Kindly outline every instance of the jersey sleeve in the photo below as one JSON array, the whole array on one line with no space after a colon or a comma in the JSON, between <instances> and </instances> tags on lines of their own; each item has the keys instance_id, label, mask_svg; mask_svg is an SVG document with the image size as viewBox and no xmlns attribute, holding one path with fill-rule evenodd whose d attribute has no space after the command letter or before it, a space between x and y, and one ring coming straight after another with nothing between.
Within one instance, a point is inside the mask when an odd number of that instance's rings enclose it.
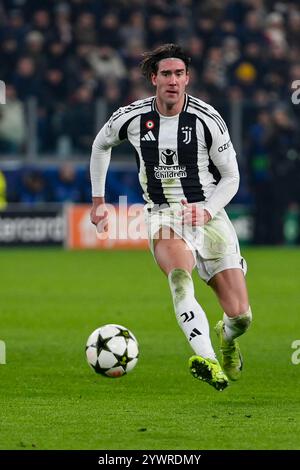
<instances>
[{"instance_id":1,"label":"jersey sleeve","mask_svg":"<svg viewBox=\"0 0 300 470\"><path fill-rule=\"evenodd\" d=\"M236 158L236 153L233 147L227 127L220 115L216 112L216 117L214 121L213 120L210 126L211 140L211 145L208 151L211 159L215 165L217 167L226 163L234 161Z\"/></svg>"},{"instance_id":2,"label":"jersey sleeve","mask_svg":"<svg viewBox=\"0 0 300 470\"><path fill-rule=\"evenodd\" d=\"M210 137L207 150L212 161L218 170L221 176L220 180L216 186L214 192L209 197L206 203L206 208L212 217L229 203L238 190L239 184L239 171L235 151L232 144L227 127L220 115L216 111L215 113L216 117L210 127Z\"/></svg>"},{"instance_id":3,"label":"jersey sleeve","mask_svg":"<svg viewBox=\"0 0 300 470\"><path fill-rule=\"evenodd\" d=\"M118 145L122 141L120 138L120 125L117 117L120 110L117 110L100 130L93 143L90 164L90 171L92 190L92 197L104 197L105 191L105 182L111 156L111 148Z\"/></svg>"},{"instance_id":4,"label":"jersey sleeve","mask_svg":"<svg viewBox=\"0 0 300 470\"><path fill-rule=\"evenodd\" d=\"M120 138L120 130L122 121L115 118L119 110L110 117L110 118L101 129L94 140L93 147L95 146L97 149L105 151L121 143L122 141Z\"/></svg>"}]
</instances>

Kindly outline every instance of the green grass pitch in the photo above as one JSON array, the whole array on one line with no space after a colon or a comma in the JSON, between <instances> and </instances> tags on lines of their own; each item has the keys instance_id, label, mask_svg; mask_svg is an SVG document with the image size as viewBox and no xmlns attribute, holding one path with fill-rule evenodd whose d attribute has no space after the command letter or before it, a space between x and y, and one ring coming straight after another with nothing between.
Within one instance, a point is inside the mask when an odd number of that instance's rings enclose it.
<instances>
[{"instance_id":1,"label":"green grass pitch","mask_svg":"<svg viewBox=\"0 0 300 470\"><path fill-rule=\"evenodd\" d=\"M192 352L177 324L173 311L167 281L153 261L149 252L67 252L58 249L1 251L0 318L0 340L5 341L7 350L7 365L0 365L0 418L1 422L0 449L170 449L300 449L300 399L299 388L300 366L292 364L292 342L300 338L300 249L251 249L244 250L249 270L247 277L254 320L251 329L240 341L245 363L243 378L221 393L192 377L186 364ZM94 329L106 323L121 323L133 331L140 343L140 359L133 373L118 379L99 377L86 364L84 351L86 339ZM208 315L211 327L221 318L221 310L211 290L195 276L197 297ZM212 330L212 337L216 348L217 344Z\"/></svg>"}]
</instances>

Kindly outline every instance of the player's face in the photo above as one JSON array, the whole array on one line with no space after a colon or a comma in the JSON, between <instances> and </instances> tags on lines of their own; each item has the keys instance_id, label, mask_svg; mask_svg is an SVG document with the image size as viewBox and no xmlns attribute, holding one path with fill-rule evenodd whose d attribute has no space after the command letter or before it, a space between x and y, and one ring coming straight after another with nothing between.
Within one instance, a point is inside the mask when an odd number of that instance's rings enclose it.
<instances>
[{"instance_id":1,"label":"player's face","mask_svg":"<svg viewBox=\"0 0 300 470\"><path fill-rule=\"evenodd\" d=\"M156 88L156 93L158 100L160 103L169 107L179 104L184 100L185 89L189 80L189 76L186 70L186 67L184 63L181 59L173 58L161 60L158 64L158 69L157 74L152 74L152 83Z\"/></svg>"}]
</instances>

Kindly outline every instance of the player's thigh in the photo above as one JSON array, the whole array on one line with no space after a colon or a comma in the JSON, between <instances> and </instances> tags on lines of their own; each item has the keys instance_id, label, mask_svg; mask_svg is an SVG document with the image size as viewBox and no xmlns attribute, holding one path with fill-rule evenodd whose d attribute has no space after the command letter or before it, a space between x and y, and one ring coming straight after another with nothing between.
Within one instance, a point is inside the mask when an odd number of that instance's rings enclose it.
<instances>
[{"instance_id":1,"label":"player's thigh","mask_svg":"<svg viewBox=\"0 0 300 470\"><path fill-rule=\"evenodd\" d=\"M168 275L173 269L178 268L184 269L191 273L195 264L195 260L194 256L184 240L182 239L168 227L166 228L162 227L159 231L154 243L154 255L157 263L165 274ZM165 237L167 228L169 232L169 237Z\"/></svg>"},{"instance_id":2,"label":"player's thigh","mask_svg":"<svg viewBox=\"0 0 300 470\"><path fill-rule=\"evenodd\" d=\"M217 273L209 282L210 287L214 290L218 298L220 304L227 315L231 317L237 316L246 312L249 308L249 304L247 288L244 274L241 269L231 268L233 269L227 269Z\"/></svg>"}]
</instances>

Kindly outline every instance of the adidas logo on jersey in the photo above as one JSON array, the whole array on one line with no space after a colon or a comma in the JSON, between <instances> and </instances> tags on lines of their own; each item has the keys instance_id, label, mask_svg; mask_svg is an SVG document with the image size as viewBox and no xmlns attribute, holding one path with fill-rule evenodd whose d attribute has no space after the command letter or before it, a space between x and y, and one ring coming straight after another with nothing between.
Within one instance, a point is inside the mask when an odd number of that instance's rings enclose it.
<instances>
[{"instance_id":1,"label":"adidas logo on jersey","mask_svg":"<svg viewBox=\"0 0 300 470\"><path fill-rule=\"evenodd\" d=\"M147 132L141 139L143 141L156 141L156 139L152 131L151 130Z\"/></svg>"}]
</instances>

